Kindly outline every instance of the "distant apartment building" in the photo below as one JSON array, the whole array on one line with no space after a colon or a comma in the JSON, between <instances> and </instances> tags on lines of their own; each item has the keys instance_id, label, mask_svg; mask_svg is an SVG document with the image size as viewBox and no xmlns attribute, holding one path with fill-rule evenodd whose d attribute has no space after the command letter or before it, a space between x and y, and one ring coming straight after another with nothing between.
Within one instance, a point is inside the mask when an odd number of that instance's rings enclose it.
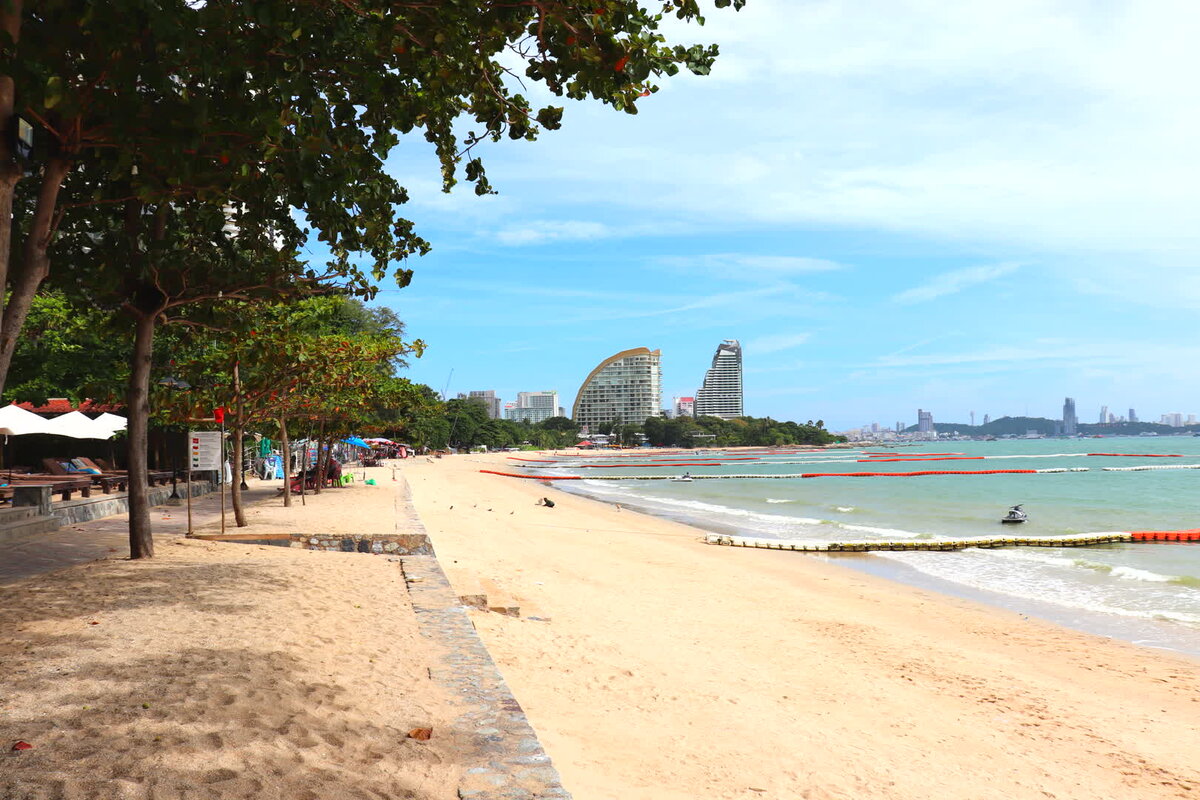
<instances>
[{"instance_id":1,"label":"distant apartment building","mask_svg":"<svg viewBox=\"0 0 1200 800\"><path fill-rule=\"evenodd\" d=\"M479 401L484 405L487 410L488 417L491 419L498 419L502 418L502 413L503 401L495 395L495 390L487 390L483 391L469 391L466 399Z\"/></svg>"},{"instance_id":2,"label":"distant apartment building","mask_svg":"<svg viewBox=\"0 0 1200 800\"><path fill-rule=\"evenodd\" d=\"M1135 423L1139 421L1134 408L1130 408L1128 411L1128 421L1131 423Z\"/></svg>"},{"instance_id":3,"label":"distant apartment building","mask_svg":"<svg viewBox=\"0 0 1200 800\"><path fill-rule=\"evenodd\" d=\"M991 422L990 414L985 414L983 420L983 425L987 425Z\"/></svg>"},{"instance_id":4,"label":"distant apartment building","mask_svg":"<svg viewBox=\"0 0 1200 800\"><path fill-rule=\"evenodd\" d=\"M1161 424L1167 425L1173 427L1183 427L1184 423L1183 418L1183 414L1178 412L1171 412L1161 416Z\"/></svg>"},{"instance_id":5,"label":"distant apartment building","mask_svg":"<svg viewBox=\"0 0 1200 800\"><path fill-rule=\"evenodd\" d=\"M606 359L591 371L580 387L572 411L572 419L582 427L590 429L597 425L613 422L641 424L648 418L661 415L661 351L641 347L620 352Z\"/></svg>"},{"instance_id":6,"label":"distant apartment building","mask_svg":"<svg viewBox=\"0 0 1200 800\"><path fill-rule=\"evenodd\" d=\"M695 416L695 397L675 397L673 405L673 413L675 417L691 416Z\"/></svg>"},{"instance_id":7,"label":"distant apartment building","mask_svg":"<svg viewBox=\"0 0 1200 800\"><path fill-rule=\"evenodd\" d=\"M1105 404L1101 408L1099 416L1099 424L1108 424L1110 416L1108 408Z\"/></svg>"},{"instance_id":8,"label":"distant apartment building","mask_svg":"<svg viewBox=\"0 0 1200 800\"><path fill-rule=\"evenodd\" d=\"M1077 420L1075 402L1073 398L1067 397L1065 400L1063 408L1063 434L1067 436L1073 436L1077 434Z\"/></svg>"},{"instance_id":9,"label":"distant apartment building","mask_svg":"<svg viewBox=\"0 0 1200 800\"><path fill-rule=\"evenodd\" d=\"M928 433L934 431L932 412L918 409L918 432L923 433Z\"/></svg>"},{"instance_id":10,"label":"distant apartment building","mask_svg":"<svg viewBox=\"0 0 1200 800\"><path fill-rule=\"evenodd\" d=\"M519 421L528 421L531 425L561 414L557 391L539 391L537 392L518 392L516 402L505 406L505 417L510 420Z\"/></svg>"},{"instance_id":11,"label":"distant apartment building","mask_svg":"<svg viewBox=\"0 0 1200 800\"><path fill-rule=\"evenodd\" d=\"M712 361L712 366L706 373L703 384L697 391L694 404L694 416L712 416L728 419L743 416L742 348L737 340L724 340L718 347Z\"/></svg>"}]
</instances>

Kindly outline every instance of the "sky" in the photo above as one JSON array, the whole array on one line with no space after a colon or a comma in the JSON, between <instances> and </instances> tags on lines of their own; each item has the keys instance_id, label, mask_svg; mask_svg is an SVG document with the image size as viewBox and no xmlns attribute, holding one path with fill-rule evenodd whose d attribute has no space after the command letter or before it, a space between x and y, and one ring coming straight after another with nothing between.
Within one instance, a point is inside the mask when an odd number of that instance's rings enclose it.
<instances>
[{"instance_id":1,"label":"sky","mask_svg":"<svg viewBox=\"0 0 1200 800\"><path fill-rule=\"evenodd\" d=\"M406 376L448 394L489 389L511 402L519 391L557 390L568 414L581 382L600 361L621 350L642 346L662 350L663 400L694 395L721 339L739 339L744 349L744 408L751 416L824 421L830 429L915 423L919 407L948 423L1008 415L1060 417L1064 397L1075 397L1081 422L1097 421L1101 405L1154 422L1165 412L1200 413L1200 218L1200 47L1200 5L1144 0L960 2L750 0L741 12L713 10L706 26L671 29L677 39L718 43L722 53L711 76L668 78L633 117L603 106L567 102L563 128L532 143L505 141L481 151L498 195L478 198L465 183L449 195L440 193L436 161L421 137L408 137L388 163L413 199L401 209L435 250L406 264L416 271L411 287L378 295L428 347Z\"/></svg>"}]
</instances>

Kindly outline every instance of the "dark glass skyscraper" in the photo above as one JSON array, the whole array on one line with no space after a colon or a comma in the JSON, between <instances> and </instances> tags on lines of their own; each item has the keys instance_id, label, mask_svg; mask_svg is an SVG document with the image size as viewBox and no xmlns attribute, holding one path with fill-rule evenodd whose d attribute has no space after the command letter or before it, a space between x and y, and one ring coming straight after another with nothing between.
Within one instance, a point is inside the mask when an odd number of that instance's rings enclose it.
<instances>
[{"instance_id":1,"label":"dark glass skyscraper","mask_svg":"<svg viewBox=\"0 0 1200 800\"><path fill-rule=\"evenodd\" d=\"M1066 397L1063 408L1063 431L1066 436L1075 436L1077 432L1077 420L1076 413L1074 398Z\"/></svg>"}]
</instances>

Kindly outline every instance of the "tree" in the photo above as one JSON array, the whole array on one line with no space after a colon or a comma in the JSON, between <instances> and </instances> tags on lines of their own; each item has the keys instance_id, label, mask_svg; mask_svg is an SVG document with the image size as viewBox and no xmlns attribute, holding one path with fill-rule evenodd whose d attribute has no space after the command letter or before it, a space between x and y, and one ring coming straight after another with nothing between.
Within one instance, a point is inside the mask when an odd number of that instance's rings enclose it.
<instances>
[{"instance_id":1,"label":"tree","mask_svg":"<svg viewBox=\"0 0 1200 800\"><path fill-rule=\"evenodd\" d=\"M94 308L73 302L61 292L47 292L33 298L30 312L11 364L7 396L13 402L28 401L41 404L51 397L66 397L78 402L87 399L111 399L119 393L128 371L128 354L121 326L115 325L112 316Z\"/></svg>"},{"instance_id":2,"label":"tree","mask_svg":"<svg viewBox=\"0 0 1200 800\"><path fill-rule=\"evenodd\" d=\"M196 414L197 403L201 408L226 407L226 422L232 438L234 464L242 464L244 434L250 426L277 422L285 439L288 418L302 418L318 426L323 435L347 435L371 424L378 408L400 402L412 385L394 380L392 371L403 364L403 355L422 353L423 342L405 343L399 336L404 325L390 312L376 314L354 299L333 296L311 298L288 305L280 304L252 306L226 301L211 311L205 326L194 330L176 363L176 372L194 387L186 399L170 395L159 400L166 407L174 406L169 417L180 421ZM232 494L236 525L246 525L239 484L235 482ZM284 492L284 505L290 505L290 493Z\"/></svg>"},{"instance_id":3,"label":"tree","mask_svg":"<svg viewBox=\"0 0 1200 800\"><path fill-rule=\"evenodd\" d=\"M0 323L0 392L30 301L50 270L50 247L66 211L58 197L91 164L117 182L133 173L155 175L131 190L140 202L224 194L237 177L259 169L278 176L287 203L306 212L339 260L361 251L386 255L385 233L424 248L393 209L407 197L382 166L400 136L419 128L434 146L446 189L455 184L458 165L480 194L492 191L475 147L489 139L535 139L540 128L559 128L564 109L550 105L535 111L515 86L520 79L542 82L554 95L596 100L633 114L639 99L658 90L653 80L684 68L705 75L717 54L717 47L670 45L659 31L664 15L703 22L695 0L667 0L657 15L633 0L511 2L507 0L443 0L439 3L399 4L385 0L317 0L301 4L280 0L247 0L237 3L144 3L134 0L45 0L26 8L21 0L8 0L0 9L0 130L14 130L18 114L34 133L34 187L26 192L29 215L13 226L14 196L26 168L8 137L0 145L0 286L7 288ZM360 184L371 189L350 205L337 203L338 188ZM475 127L460 139L454 126L470 118ZM740 7L745 0L716 0L716 5Z\"/></svg>"},{"instance_id":4,"label":"tree","mask_svg":"<svg viewBox=\"0 0 1200 800\"><path fill-rule=\"evenodd\" d=\"M539 128L558 128L563 108L548 106L535 112L513 85L511 65L521 59L526 79L543 82L555 95L596 100L635 114L638 99L655 91L652 79L686 68L704 75L716 56L716 47L668 45L658 30L664 14L699 20L695 0L670 0L654 15L634 0L512 2L461 0L399 6L385 0L146 4L130 0L49 0L30 10L11 0L0 16L0 124L7 128L18 108L33 122L41 142L37 186L16 194L22 172L12 152L0 151L0 274L8 291L0 325L0 391L33 295L49 274L51 252L78 267L66 284L108 295L133 321L134 333L128 394L131 552L135 558L152 554L148 505L144 485L150 363L156 324L166 315L185 316L197 305L231 294L250 299L310 292L326 281L368 297L395 262L429 248L394 211L408 196L384 168L388 151L417 127L434 146L446 190L455 183L458 165L479 194L492 191L475 148L486 140L535 138ZM298 243L309 231L296 220L296 210L331 252L325 267L312 269L297 258ZM20 259L10 265L5 240L17 231L25 238ZM454 128L465 117L478 126L460 139ZM399 268L396 280L405 286L412 271ZM198 269L206 260L222 266L209 272ZM741 7L741 0L718 0L717 5ZM255 271L226 269L239 263Z\"/></svg>"}]
</instances>

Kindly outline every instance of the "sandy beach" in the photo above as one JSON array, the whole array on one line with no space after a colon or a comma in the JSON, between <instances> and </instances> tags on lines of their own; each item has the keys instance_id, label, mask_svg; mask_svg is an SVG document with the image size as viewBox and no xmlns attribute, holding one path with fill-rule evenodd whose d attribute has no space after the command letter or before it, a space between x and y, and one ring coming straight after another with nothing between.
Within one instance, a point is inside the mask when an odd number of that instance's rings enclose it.
<instances>
[{"instance_id":1,"label":"sandy beach","mask_svg":"<svg viewBox=\"0 0 1200 800\"><path fill-rule=\"evenodd\" d=\"M450 723L460 711L427 675L435 657L428 640L420 636L398 565L385 557L182 539L184 509L155 508L156 558L133 562L123 559L112 534L125 524L123 515L73 527L114 544L111 558L0 586L0 657L5 677L0 695L0 797L10 800L41 798L312 798L454 798L463 768ZM380 485L356 483L284 510L271 485L253 489L252 531L392 532L396 494L389 470L372 470ZM219 530L215 497L197 500L198 531ZM422 742L407 735L418 727L432 728L433 736ZM18 739L32 745L31 750L9 751Z\"/></svg>"},{"instance_id":2,"label":"sandy beach","mask_svg":"<svg viewBox=\"0 0 1200 800\"><path fill-rule=\"evenodd\" d=\"M402 469L447 575L466 593L488 585L521 607L521 618L477 611L474 621L573 794L581 800L616 798L1016 798L1187 798L1200 796L1200 664L1193 660L1064 629L1012 613L895 584L811 556L704 546L696 529L560 492L540 483L478 473L510 462L498 454L406 462ZM549 495L553 509L535 504Z\"/></svg>"},{"instance_id":3,"label":"sandy beach","mask_svg":"<svg viewBox=\"0 0 1200 800\"><path fill-rule=\"evenodd\" d=\"M1200 682L1197 662L1055 627L1022 616L902 586L808 556L703 545L700 530L552 490L543 484L478 473L507 459L491 455L408 460L399 468L446 572L460 592L520 607L519 618L476 609L470 616L576 800L647 798L997 798L1192 798L1200 794ZM155 560L130 563L119 556L1 586L0 659L6 674L0 709L5 751L19 738L33 748L1 755L0 798L455 798L462 780L464 744L452 729L461 707L429 678L434 646L420 634L397 565L384 557L182 539L183 510L158 508L154 522L162 531ZM270 485L252 490L251 531L390 532L403 509L405 483L381 468L377 487L358 483L284 510ZM214 498L203 499L197 529L215 531ZM124 522L118 516L81 527L110 537ZM428 742L407 736L416 727L433 728Z\"/></svg>"}]
</instances>

